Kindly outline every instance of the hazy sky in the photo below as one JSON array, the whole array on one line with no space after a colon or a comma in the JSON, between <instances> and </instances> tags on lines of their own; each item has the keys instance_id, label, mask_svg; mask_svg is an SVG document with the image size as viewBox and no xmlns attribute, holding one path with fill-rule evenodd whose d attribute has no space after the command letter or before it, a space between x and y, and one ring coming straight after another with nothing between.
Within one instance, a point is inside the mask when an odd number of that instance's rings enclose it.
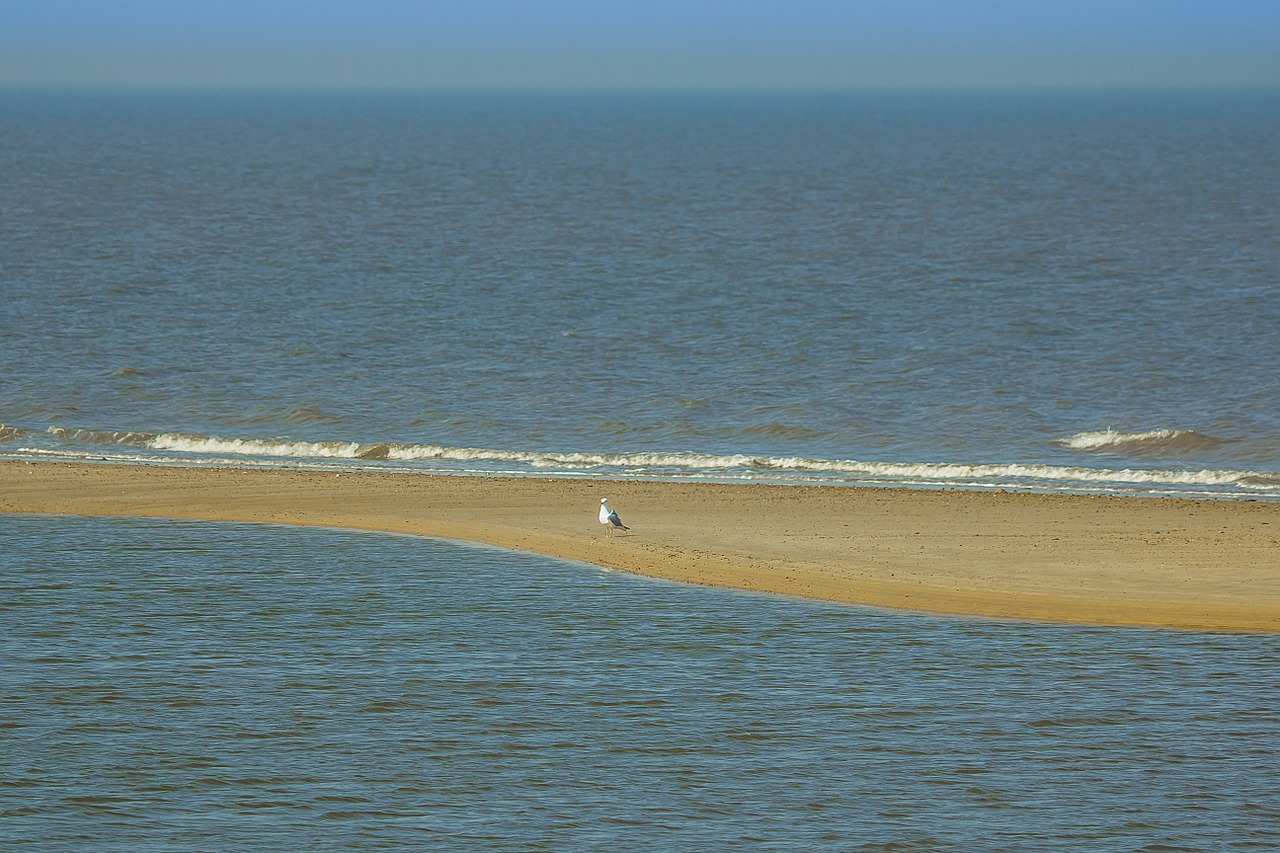
<instances>
[{"instance_id":1,"label":"hazy sky","mask_svg":"<svg viewBox=\"0 0 1280 853\"><path fill-rule=\"evenodd\" d=\"M684 87L815 88L1001 86L1280 86L1280 0L624 0L124 0L0 0L0 85L363 87Z\"/></svg>"}]
</instances>

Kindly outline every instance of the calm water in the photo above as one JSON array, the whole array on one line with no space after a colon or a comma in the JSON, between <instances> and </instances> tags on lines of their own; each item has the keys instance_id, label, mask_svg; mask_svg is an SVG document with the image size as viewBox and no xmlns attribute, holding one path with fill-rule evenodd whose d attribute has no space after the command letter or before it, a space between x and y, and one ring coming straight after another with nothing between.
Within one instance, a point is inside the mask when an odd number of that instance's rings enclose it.
<instances>
[{"instance_id":1,"label":"calm water","mask_svg":"<svg viewBox=\"0 0 1280 853\"><path fill-rule=\"evenodd\" d=\"M830 96L335 96L7 95L0 99L0 454L640 476L701 477L1280 497L1280 94L1109 94Z\"/></svg>"},{"instance_id":2,"label":"calm water","mask_svg":"<svg viewBox=\"0 0 1280 853\"><path fill-rule=\"evenodd\" d=\"M1 516L0 835L7 849L52 851L400 848L455 850L1010 850L1240 850L1280 848L1280 640L1264 636L1076 628L941 619L669 584L530 556L402 537L258 526Z\"/></svg>"}]
</instances>

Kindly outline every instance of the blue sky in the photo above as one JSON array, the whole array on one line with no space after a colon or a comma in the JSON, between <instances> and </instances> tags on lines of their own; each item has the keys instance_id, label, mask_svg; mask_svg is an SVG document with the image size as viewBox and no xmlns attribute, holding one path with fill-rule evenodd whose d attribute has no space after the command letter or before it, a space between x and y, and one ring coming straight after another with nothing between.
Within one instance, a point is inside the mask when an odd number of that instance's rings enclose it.
<instances>
[{"instance_id":1,"label":"blue sky","mask_svg":"<svg viewBox=\"0 0 1280 853\"><path fill-rule=\"evenodd\" d=\"M819 88L1116 86L1187 87L1246 86L1280 87L1280 0L690 0L123 0L3 0L0 4L0 86L325 87Z\"/></svg>"}]
</instances>

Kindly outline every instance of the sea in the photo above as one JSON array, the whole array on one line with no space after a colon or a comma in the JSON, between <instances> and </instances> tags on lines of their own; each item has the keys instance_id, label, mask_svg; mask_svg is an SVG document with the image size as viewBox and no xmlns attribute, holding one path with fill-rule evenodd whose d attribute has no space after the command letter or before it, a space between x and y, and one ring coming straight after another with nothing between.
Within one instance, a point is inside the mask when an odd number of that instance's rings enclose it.
<instances>
[{"instance_id":1,"label":"sea","mask_svg":"<svg viewBox=\"0 0 1280 853\"><path fill-rule=\"evenodd\" d=\"M12 457L485 473L1054 491L1280 499L1280 93L1020 93L829 95L596 94L9 94L0 95L0 453Z\"/></svg>"},{"instance_id":2,"label":"sea","mask_svg":"<svg viewBox=\"0 0 1280 853\"><path fill-rule=\"evenodd\" d=\"M1 577L0 840L14 851L315 851L384 849L460 851L1213 851L1280 850L1280 641L1266 635L1075 627L942 618L683 585L494 549L380 534L180 521L0 516L6 567Z\"/></svg>"},{"instance_id":3,"label":"sea","mask_svg":"<svg viewBox=\"0 0 1280 853\"><path fill-rule=\"evenodd\" d=\"M1280 93L1115 91L824 93L7 92L0 92L0 459L320 470L984 490L1269 502L1280 493ZM1268 636L1070 627L931 617L669 584L580 565L432 540L280 527L0 515L0 842L30 850L424 849L461 850L1180 850L1279 849L1280 643Z\"/></svg>"}]
</instances>

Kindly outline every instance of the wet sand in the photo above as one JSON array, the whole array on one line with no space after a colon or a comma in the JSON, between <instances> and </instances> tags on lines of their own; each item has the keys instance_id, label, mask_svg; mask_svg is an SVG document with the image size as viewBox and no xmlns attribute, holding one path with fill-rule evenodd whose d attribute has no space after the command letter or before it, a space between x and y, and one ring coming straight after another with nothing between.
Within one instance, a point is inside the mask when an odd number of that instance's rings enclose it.
<instances>
[{"instance_id":1,"label":"wet sand","mask_svg":"<svg viewBox=\"0 0 1280 853\"><path fill-rule=\"evenodd\" d=\"M105 516L137 516L310 525L394 532L479 542L679 581L929 612L1092 624L1280 632L1280 504L945 491L448 476L407 473L317 473L280 470L0 461L0 511ZM596 519L600 497L608 497L633 532L609 536Z\"/></svg>"}]
</instances>

